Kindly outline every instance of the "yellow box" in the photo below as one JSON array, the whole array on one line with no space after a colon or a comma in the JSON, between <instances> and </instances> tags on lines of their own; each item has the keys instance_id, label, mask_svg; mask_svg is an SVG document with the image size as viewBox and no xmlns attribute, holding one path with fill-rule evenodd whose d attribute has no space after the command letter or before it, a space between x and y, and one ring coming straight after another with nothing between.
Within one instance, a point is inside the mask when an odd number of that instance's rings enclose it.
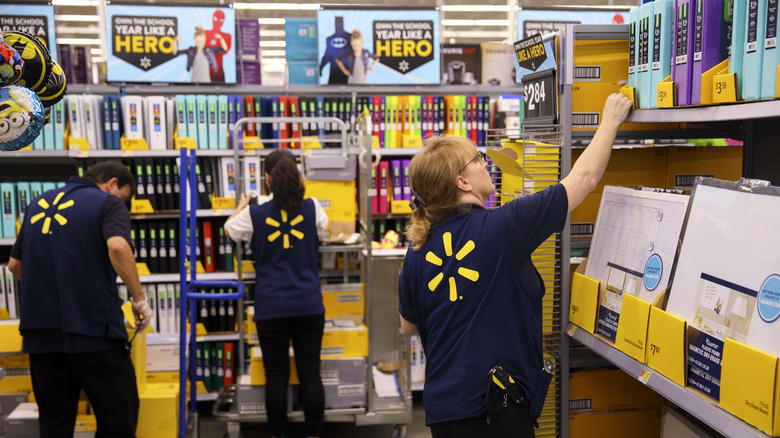
<instances>
[{"instance_id":1,"label":"yellow box","mask_svg":"<svg viewBox=\"0 0 780 438\"><path fill-rule=\"evenodd\" d=\"M309 180L305 181L306 190L304 198L314 197L319 201L323 209L328 216L329 221L349 221L354 222L356 217L355 194L355 181L324 181Z\"/></svg>"},{"instance_id":2,"label":"yellow box","mask_svg":"<svg viewBox=\"0 0 780 438\"><path fill-rule=\"evenodd\" d=\"M140 395L140 402L139 415L136 432L137 437L164 438L174 438L178 436L179 390L179 384L153 384L149 383Z\"/></svg>"},{"instance_id":3,"label":"yellow box","mask_svg":"<svg viewBox=\"0 0 780 438\"><path fill-rule=\"evenodd\" d=\"M658 83L656 101L658 108L671 108L675 106L677 102L676 89L674 82L671 79L670 75Z\"/></svg>"},{"instance_id":4,"label":"yellow box","mask_svg":"<svg viewBox=\"0 0 780 438\"><path fill-rule=\"evenodd\" d=\"M661 408L654 409L621 411L613 412L585 413L569 415L569 438L616 437L649 438L656 438L660 436L661 424Z\"/></svg>"},{"instance_id":5,"label":"yellow box","mask_svg":"<svg viewBox=\"0 0 780 438\"><path fill-rule=\"evenodd\" d=\"M266 385L266 377L262 355L260 347L252 347L252 355L250 363L251 386ZM298 377L296 365L293 357L289 357L290 365L290 373L288 383L295 385L301 384Z\"/></svg>"},{"instance_id":6,"label":"yellow box","mask_svg":"<svg viewBox=\"0 0 780 438\"><path fill-rule=\"evenodd\" d=\"M628 40L575 40L574 55L574 62L575 68L597 67L598 70L590 69L591 73L598 71L598 77L591 75L586 79L575 72L575 83L581 83L585 81L612 83L616 84L623 80L628 80L628 67L629 47Z\"/></svg>"},{"instance_id":7,"label":"yellow box","mask_svg":"<svg viewBox=\"0 0 780 438\"><path fill-rule=\"evenodd\" d=\"M686 321L668 313L656 307L651 307L647 340L647 365L681 386L685 386L686 382L687 357L686 352Z\"/></svg>"},{"instance_id":8,"label":"yellow box","mask_svg":"<svg viewBox=\"0 0 780 438\"><path fill-rule=\"evenodd\" d=\"M724 91L720 89L723 85L723 82L718 82L719 88L714 87L716 86L715 78L722 73L728 73L728 58L710 69L701 74L700 89L700 105L712 105L716 91ZM735 92L735 88L733 87L726 91L732 92ZM734 100L731 102L736 102L736 94L734 94Z\"/></svg>"},{"instance_id":9,"label":"yellow box","mask_svg":"<svg viewBox=\"0 0 780 438\"><path fill-rule=\"evenodd\" d=\"M622 304L615 341L615 347L641 363L646 363L646 358L647 332L649 321L649 316L651 304L629 294L623 294Z\"/></svg>"},{"instance_id":10,"label":"yellow box","mask_svg":"<svg viewBox=\"0 0 780 438\"><path fill-rule=\"evenodd\" d=\"M7 393L20 393L33 392L29 366L25 368L10 368L6 369L6 377L0 380L0 393L6 394Z\"/></svg>"},{"instance_id":11,"label":"yellow box","mask_svg":"<svg viewBox=\"0 0 780 438\"><path fill-rule=\"evenodd\" d=\"M0 356L0 368L13 368L30 367L29 354L16 354L18 355Z\"/></svg>"},{"instance_id":12,"label":"yellow box","mask_svg":"<svg viewBox=\"0 0 780 438\"><path fill-rule=\"evenodd\" d=\"M576 82L572 87L572 130L595 130L598 126L601 120L601 112L608 95L615 93L620 93L622 85L615 83L589 82ZM680 127L678 123L624 123L620 126L620 130L676 129Z\"/></svg>"},{"instance_id":13,"label":"yellow box","mask_svg":"<svg viewBox=\"0 0 780 438\"><path fill-rule=\"evenodd\" d=\"M147 375L147 384L172 383L179 383L179 372L148 372Z\"/></svg>"},{"instance_id":14,"label":"yellow box","mask_svg":"<svg viewBox=\"0 0 780 438\"><path fill-rule=\"evenodd\" d=\"M570 305L569 314L569 320L578 326L592 334L595 330L598 307L598 295L600 282L579 273L575 272L572 280Z\"/></svg>"},{"instance_id":15,"label":"yellow box","mask_svg":"<svg viewBox=\"0 0 780 438\"><path fill-rule=\"evenodd\" d=\"M133 340L132 347L130 352L131 360L135 369L136 379L139 395L143 392L147 384L146 359L146 332L138 333ZM133 337L134 330L129 328L128 329L128 340Z\"/></svg>"},{"instance_id":16,"label":"yellow box","mask_svg":"<svg viewBox=\"0 0 780 438\"><path fill-rule=\"evenodd\" d=\"M724 347L722 362L720 396L720 406L771 436L778 436L780 432L780 388L778 376L778 358L733 340L726 338Z\"/></svg>"},{"instance_id":17,"label":"yellow box","mask_svg":"<svg viewBox=\"0 0 780 438\"><path fill-rule=\"evenodd\" d=\"M730 181L736 181L742 176L743 146L725 146L721 147L705 146L698 147L677 147L667 148L669 156L667 163L665 188L692 189L693 180L696 175L710 175L715 178Z\"/></svg>"},{"instance_id":18,"label":"yellow box","mask_svg":"<svg viewBox=\"0 0 780 438\"><path fill-rule=\"evenodd\" d=\"M93 433L97 431L97 423L95 415L81 414L77 416L75 424L74 433Z\"/></svg>"},{"instance_id":19,"label":"yellow box","mask_svg":"<svg viewBox=\"0 0 780 438\"><path fill-rule=\"evenodd\" d=\"M630 375L619 369L593 369L570 373L569 379L569 404L571 413L587 411L591 412L642 409L653 408L660 408L663 400L660 395Z\"/></svg>"},{"instance_id":20,"label":"yellow box","mask_svg":"<svg viewBox=\"0 0 780 438\"><path fill-rule=\"evenodd\" d=\"M322 285L322 290L323 302L325 309L325 318L336 318L343 314L365 315L365 301L363 283L347 283L341 284Z\"/></svg>"},{"instance_id":21,"label":"yellow box","mask_svg":"<svg viewBox=\"0 0 780 438\"><path fill-rule=\"evenodd\" d=\"M13 320L0 320L0 353L14 353L21 352L22 348L22 337L19 331L19 322L18 318Z\"/></svg>"},{"instance_id":22,"label":"yellow box","mask_svg":"<svg viewBox=\"0 0 780 438\"><path fill-rule=\"evenodd\" d=\"M353 328L329 328L324 331L321 350L321 357L330 359L341 357L368 357L368 329L363 323L359 327Z\"/></svg>"},{"instance_id":23,"label":"yellow box","mask_svg":"<svg viewBox=\"0 0 780 438\"><path fill-rule=\"evenodd\" d=\"M244 331L247 337L248 344L253 345L258 345L259 342L256 325L255 321L251 320L247 320L249 321L244 321Z\"/></svg>"}]
</instances>

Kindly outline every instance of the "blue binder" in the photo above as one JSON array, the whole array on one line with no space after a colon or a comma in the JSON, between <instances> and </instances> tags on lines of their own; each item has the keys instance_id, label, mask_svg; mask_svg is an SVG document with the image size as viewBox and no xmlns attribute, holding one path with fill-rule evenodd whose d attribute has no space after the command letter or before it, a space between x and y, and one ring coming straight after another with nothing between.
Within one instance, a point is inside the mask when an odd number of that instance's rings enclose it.
<instances>
[{"instance_id":1,"label":"blue binder","mask_svg":"<svg viewBox=\"0 0 780 438\"><path fill-rule=\"evenodd\" d=\"M657 93L658 83L662 80L671 75L671 68L672 46L674 39L673 23L674 21L673 0L655 0L654 4L653 43L653 48L651 68L651 81L650 108L657 108Z\"/></svg>"},{"instance_id":2,"label":"blue binder","mask_svg":"<svg viewBox=\"0 0 780 438\"><path fill-rule=\"evenodd\" d=\"M761 98L761 86L763 69L764 37L766 30L766 18L767 0L750 0L747 4L745 30L745 52L743 60L743 72L741 84L742 98L745 100L755 100Z\"/></svg>"},{"instance_id":3,"label":"blue binder","mask_svg":"<svg viewBox=\"0 0 780 438\"><path fill-rule=\"evenodd\" d=\"M776 97L776 88L777 68L780 63L780 49L777 48L777 34L778 26L777 21L780 17L778 13L778 0L767 0L767 11L765 17L765 32L762 77L761 94L761 99L772 99Z\"/></svg>"}]
</instances>

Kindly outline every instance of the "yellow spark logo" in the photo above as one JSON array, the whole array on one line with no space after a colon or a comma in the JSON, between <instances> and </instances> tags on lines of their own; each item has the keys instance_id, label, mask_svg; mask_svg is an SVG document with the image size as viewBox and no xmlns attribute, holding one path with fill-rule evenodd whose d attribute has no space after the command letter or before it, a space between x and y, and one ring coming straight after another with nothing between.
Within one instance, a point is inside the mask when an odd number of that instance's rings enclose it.
<instances>
[{"instance_id":1,"label":"yellow spark logo","mask_svg":"<svg viewBox=\"0 0 780 438\"><path fill-rule=\"evenodd\" d=\"M463 299L463 297L458 295L457 287L455 277L449 275L448 279L449 287L449 298L452 303L459 299ZM475 249L475 243L470 239L455 255L456 260L460 261L466 257L469 253ZM459 267L457 273L461 276L475 283L479 278L479 274L477 271L463 267ZM452 236L449 231L442 236L446 257L452 257L453 253L452 242ZM444 273L440 272L428 283L429 291L434 292L444 278ZM426 255L425 259L430 263L437 266L443 266L443 259L430 251Z\"/></svg>"},{"instance_id":2,"label":"yellow spark logo","mask_svg":"<svg viewBox=\"0 0 780 438\"><path fill-rule=\"evenodd\" d=\"M293 236L300 240L304 239L304 233L291 228L288 234L278 230L272 233L268 237L268 241L273 242L282 235L283 241L283 248L288 249L292 247L289 235ZM280 229L282 223L287 223L288 216L286 210L281 210L281 223L269 217L265 219L266 224ZM305 219L300 214L289 222L290 227L293 227L300 223Z\"/></svg>"},{"instance_id":3,"label":"yellow spark logo","mask_svg":"<svg viewBox=\"0 0 780 438\"><path fill-rule=\"evenodd\" d=\"M43 219L44 219L42 230L42 234L50 234L52 218L61 226L65 226L68 222L66 218L57 212L71 207L74 205L74 201L70 200L58 205L59 201L64 197L64 192L60 192L55 198L51 207L46 200L42 198L39 199L37 204L45 210L56 207L55 212L52 217L47 217L46 212L40 212L32 217L30 223L34 224Z\"/></svg>"}]
</instances>

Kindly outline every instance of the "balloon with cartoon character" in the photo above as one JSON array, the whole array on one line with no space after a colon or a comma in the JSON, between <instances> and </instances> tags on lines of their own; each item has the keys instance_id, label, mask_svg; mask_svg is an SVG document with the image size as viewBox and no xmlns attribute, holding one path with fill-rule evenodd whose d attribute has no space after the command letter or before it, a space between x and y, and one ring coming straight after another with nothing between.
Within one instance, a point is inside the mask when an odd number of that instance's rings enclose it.
<instances>
[{"instance_id":1,"label":"balloon with cartoon character","mask_svg":"<svg viewBox=\"0 0 780 438\"><path fill-rule=\"evenodd\" d=\"M45 122L45 110L36 94L31 89L15 85L0 88L0 151L11 151L23 148L31 144L40 133Z\"/></svg>"},{"instance_id":2,"label":"balloon with cartoon character","mask_svg":"<svg viewBox=\"0 0 780 438\"><path fill-rule=\"evenodd\" d=\"M48 108L61 100L65 96L67 87L66 78L64 72L58 63L52 61L53 65L50 76L45 86L36 92L44 107Z\"/></svg>"},{"instance_id":3,"label":"balloon with cartoon character","mask_svg":"<svg viewBox=\"0 0 780 438\"><path fill-rule=\"evenodd\" d=\"M14 48L19 54L24 62L24 68L22 76L15 84L26 87L36 92L45 86L50 77L52 69L52 60L48 50L42 42L32 35L19 31L3 31L4 43Z\"/></svg>"},{"instance_id":4,"label":"balloon with cartoon character","mask_svg":"<svg viewBox=\"0 0 780 438\"><path fill-rule=\"evenodd\" d=\"M10 85L16 83L22 76L24 67L24 63L18 52L13 48L0 40L0 86Z\"/></svg>"}]
</instances>

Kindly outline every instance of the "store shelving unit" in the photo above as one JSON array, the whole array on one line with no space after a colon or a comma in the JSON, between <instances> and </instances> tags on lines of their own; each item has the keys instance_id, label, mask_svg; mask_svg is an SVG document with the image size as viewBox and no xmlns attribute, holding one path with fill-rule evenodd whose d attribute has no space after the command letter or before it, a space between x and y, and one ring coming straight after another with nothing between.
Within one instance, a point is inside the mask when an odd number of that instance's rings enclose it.
<instances>
[{"instance_id":1,"label":"store shelving unit","mask_svg":"<svg viewBox=\"0 0 780 438\"><path fill-rule=\"evenodd\" d=\"M727 136L744 140L743 157L743 177L764 179L780 185L780 143L776 135L776 127L780 119L780 100L748 102L716 106L639 110L632 111L626 121L636 123L689 123L690 129L671 131L658 131L654 130L622 132L618 136L640 138L702 138ZM752 437L767 437L762 432L722 409L714 402L672 381L583 330L576 328L572 330L566 318L562 318L563 331L600 356L636 378L649 370L649 378L643 381L649 387L690 413L715 430L727 436ZM595 131L572 131L572 96L574 56L574 41L579 39L600 40L628 39L628 25L567 25L562 39L560 65L560 119L566 147L564 152L564 177L571 169L571 140L592 136ZM569 260L567 256L563 262L565 267L563 281L565 291L570 291ZM568 369L564 367L561 378L568 396ZM562 297L562 308L569 309L569 293L564 293ZM570 242L565 242L563 254L568 255ZM564 336L564 350L568 351L568 336ZM563 436L567 435L569 424L565 424ZM568 405L562 404L561 409L568 413ZM567 221L567 230L571 224Z\"/></svg>"}]
</instances>

